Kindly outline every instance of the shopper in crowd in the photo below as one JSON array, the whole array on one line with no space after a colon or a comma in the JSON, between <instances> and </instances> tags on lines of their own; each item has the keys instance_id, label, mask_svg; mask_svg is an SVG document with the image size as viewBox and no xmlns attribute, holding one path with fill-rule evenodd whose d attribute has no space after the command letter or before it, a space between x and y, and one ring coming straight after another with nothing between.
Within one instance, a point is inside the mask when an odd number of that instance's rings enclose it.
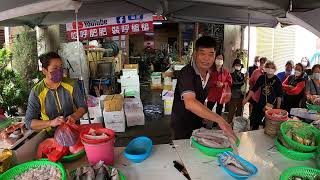
<instances>
[{"instance_id":1,"label":"shopper in crowd","mask_svg":"<svg viewBox=\"0 0 320 180\"><path fill-rule=\"evenodd\" d=\"M252 130L257 130L264 117L265 113L266 110L270 109L275 108L279 109L281 105L282 91L282 87L280 79L275 75L276 69L276 67L274 63L270 61L268 61L265 65L265 66L264 70L265 74L261 75L258 79L253 87L250 91L248 95L243 101L243 105L245 105L254 94L256 91L257 93L260 88L261 91L259 99L257 103L253 108L252 112L250 116L250 125Z\"/></svg>"},{"instance_id":2,"label":"shopper in crowd","mask_svg":"<svg viewBox=\"0 0 320 180\"><path fill-rule=\"evenodd\" d=\"M207 107L212 110L215 105L216 104L217 104L216 111L217 114L221 115L222 113L223 104L220 104L220 101L223 90L225 88L228 86L231 87L232 81L231 75L227 69L223 67L224 60L224 56L221 54L216 57L216 58L215 62L212 67L211 77L208 83L209 87L209 91L208 98Z\"/></svg>"},{"instance_id":3,"label":"shopper in crowd","mask_svg":"<svg viewBox=\"0 0 320 180\"><path fill-rule=\"evenodd\" d=\"M241 88L245 83L245 76L242 72L241 74L241 68L242 70L243 66L240 59L235 59L232 66L234 70L231 74L232 80L232 89L231 87L232 95L231 100L228 104L229 109L228 120L229 124L230 122L231 124L235 114L237 116L242 116L243 112L243 107L242 103L244 96L243 92L242 92Z\"/></svg>"},{"instance_id":4,"label":"shopper in crowd","mask_svg":"<svg viewBox=\"0 0 320 180\"><path fill-rule=\"evenodd\" d=\"M212 37L206 36L202 36L196 41L195 46L194 59L192 62L181 69L177 79L177 85L175 90L173 106L171 118L171 125L175 139L188 139L191 137L193 130L197 129L203 126L202 122L203 118L213 122L216 122L226 135L235 142L237 138L234 134L230 125L220 116L208 109L204 104L207 97L209 88L207 83L210 77L210 69L215 60L216 42Z\"/></svg>"},{"instance_id":5,"label":"shopper in crowd","mask_svg":"<svg viewBox=\"0 0 320 180\"><path fill-rule=\"evenodd\" d=\"M254 71L249 80L249 84L251 90L252 89L258 79L264 72L264 64L266 63L267 59L266 57L262 57L261 59L260 57L260 64L259 68ZM258 89L253 95L251 99L250 97L249 104L250 102L249 109L249 113L251 114L254 105L255 106L259 100L260 94L260 89Z\"/></svg>"},{"instance_id":6,"label":"shopper in crowd","mask_svg":"<svg viewBox=\"0 0 320 180\"><path fill-rule=\"evenodd\" d=\"M288 76L290 76L292 73L294 65L294 62L290 60L291 61L287 61L285 67L285 71L281 72L277 74L278 78L282 81L280 82L284 82Z\"/></svg>"},{"instance_id":7,"label":"shopper in crowd","mask_svg":"<svg viewBox=\"0 0 320 180\"><path fill-rule=\"evenodd\" d=\"M307 76L312 75L312 70L310 68L311 65L309 59L307 57L303 57L301 60L301 64L302 64L304 68L304 73L305 71L304 76L305 80L307 80L310 78Z\"/></svg>"},{"instance_id":8,"label":"shopper in crowd","mask_svg":"<svg viewBox=\"0 0 320 180\"><path fill-rule=\"evenodd\" d=\"M312 78L310 79L306 82L305 93L308 98L311 95L320 95L320 64L317 64L312 67Z\"/></svg>"},{"instance_id":9,"label":"shopper in crowd","mask_svg":"<svg viewBox=\"0 0 320 180\"><path fill-rule=\"evenodd\" d=\"M249 67L249 77L251 77L252 73L257 69L259 68L260 64L260 57L258 56L256 56L254 60L254 65Z\"/></svg>"},{"instance_id":10,"label":"shopper in crowd","mask_svg":"<svg viewBox=\"0 0 320 180\"><path fill-rule=\"evenodd\" d=\"M298 108L302 99L303 99L304 95L305 81L303 77L304 75L304 68L302 64L301 63L297 63L294 70L294 75L291 75L286 78L286 79L282 84L283 92L284 90L282 109L283 109L290 113L290 109L293 108Z\"/></svg>"}]
</instances>

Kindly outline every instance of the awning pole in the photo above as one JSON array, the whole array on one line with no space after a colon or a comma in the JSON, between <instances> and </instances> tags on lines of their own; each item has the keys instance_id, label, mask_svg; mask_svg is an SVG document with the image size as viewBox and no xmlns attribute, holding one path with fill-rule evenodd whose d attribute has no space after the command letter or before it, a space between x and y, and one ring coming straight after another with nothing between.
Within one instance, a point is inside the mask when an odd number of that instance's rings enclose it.
<instances>
[{"instance_id":1,"label":"awning pole","mask_svg":"<svg viewBox=\"0 0 320 180\"><path fill-rule=\"evenodd\" d=\"M87 103L86 89L85 88L83 77L82 63L81 54L80 56L81 52L80 46L81 44L79 37L80 33L79 35L78 17L78 9L75 10L76 27L77 37L78 49L80 64L80 75L79 79L81 83L82 88L83 90L85 103ZM89 124L91 124L90 114L88 110L87 112Z\"/></svg>"}]
</instances>

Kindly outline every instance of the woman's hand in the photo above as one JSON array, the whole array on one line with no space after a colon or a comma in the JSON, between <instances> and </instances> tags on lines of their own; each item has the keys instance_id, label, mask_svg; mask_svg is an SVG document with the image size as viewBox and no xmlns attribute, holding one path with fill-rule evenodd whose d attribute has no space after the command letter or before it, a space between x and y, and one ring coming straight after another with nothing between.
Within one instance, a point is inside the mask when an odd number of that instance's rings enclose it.
<instances>
[{"instance_id":1,"label":"woman's hand","mask_svg":"<svg viewBox=\"0 0 320 180\"><path fill-rule=\"evenodd\" d=\"M247 98L244 98L242 102L242 105L244 105L248 103L248 102Z\"/></svg>"},{"instance_id":2,"label":"woman's hand","mask_svg":"<svg viewBox=\"0 0 320 180\"><path fill-rule=\"evenodd\" d=\"M70 123L74 123L78 120L72 115L71 115L67 117L67 122Z\"/></svg>"},{"instance_id":3,"label":"woman's hand","mask_svg":"<svg viewBox=\"0 0 320 180\"><path fill-rule=\"evenodd\" d=\"M217 83L217 87L221 88L221 86L222 88L224 84L222 82L218 81Z\"/></svg>"},{"instance_id":4,"label":"woman's hand","mask_svg":"<svg viewBox=\"0 0 320 180\"><path fill-rule=\"evenodd\" d=\"M64 117L62 116L60 116L54 119L49 121L50 123L50 127L56 127L64 123L65 121L64 122Z\"/></svg>"}]
</instances>

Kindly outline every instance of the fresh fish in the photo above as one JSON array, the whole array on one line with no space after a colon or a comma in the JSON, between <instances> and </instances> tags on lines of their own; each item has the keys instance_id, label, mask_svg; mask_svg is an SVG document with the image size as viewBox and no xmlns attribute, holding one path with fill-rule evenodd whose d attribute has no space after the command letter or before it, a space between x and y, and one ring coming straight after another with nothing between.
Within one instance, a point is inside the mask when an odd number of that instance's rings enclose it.
<instances>
[{"instance_id":1,"label":"fresh fish","mask_svg":"<svg viewBox=\"0 0 320 180\"><path fill-rule=\"evenodd\" d=\"M231 147L231 144L227 136L224 135L222 130L212 131L214 130L209 130L204 128L200 128L193 131L192 135L195 140L199 143L205 146L213 148L226 148Z\"/></svg>"},{"instance_id":2,"label":"fresh fish","mask_svg":"<svg viewBox=\"0 0 320 180\"><path fill-rule=\"evenodd\" d=\"M207 147L214 148L226 148L231 146L229 145L230 146L222 144L221 144L217 142L203 138L200 138L194 137L195 141L196 141L200 144Z\"/></svg>"},{"instance_id":3,"label":"fresh fish","mask_svg":"<svg viewBox=\"0 0 320 180\"><path fill-rule=\"evenodd\" d=\"M250 173L244 170L237 167L233 164L229 164L225 166L225 167L234 173L242 176L249 176L250 174Z\"/></svg>"},{"instance_id":4,"label":"fresh fish","mask_svg":"<svg viewBox=\"0 0 320 180\"><path fill-rule=\"evenodd\" d=\"M117 169L116 168L112 168L110 176L111 176L111 179L109 180L120 180L119 173Z\"/></svg>"},{"instance_id":5,"label":"fresh fish","mask_svg":"<svg viewBox=\"0 0 320 180\"><path fill-rule=\"evenodd\" d=\"M108 172L106 170L104 166L101 166L103 167L99 167L101 168L99 169L95 178L95 180L104 180L109 178Z\"/></svg>"},{"instance_id":6,"label":"fresh fish","mask_svg":"<svg viewBox=\"0 0 320 180\"><path fill-rule=\"evenodd\" d=\"M223 166L227 168L231 171L237 174L241 175L245 175L247 176L253 173L251 169L249 168L239 160L236 158L230 153L225 153L221 155L220 156Z\"/></svg>"}]
</instances>

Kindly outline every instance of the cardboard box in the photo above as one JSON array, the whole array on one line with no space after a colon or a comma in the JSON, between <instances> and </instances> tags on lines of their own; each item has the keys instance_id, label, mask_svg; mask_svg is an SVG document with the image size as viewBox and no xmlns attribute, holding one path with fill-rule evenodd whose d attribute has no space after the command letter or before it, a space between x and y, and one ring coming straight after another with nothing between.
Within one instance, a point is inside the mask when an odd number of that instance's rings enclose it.
<instances>
[{"instance_id":1,"label":"cardboard box","mask_svg":"<svg viewBox=\"0 0 320 180\"><path fill-rule=\"evenodd\" d=\"M139 65L137 64L124 64L124 69L137 69L138 70L139 69Z\"/></svg>"},{"instance_id":2,"label":"cardboard box","mask_svg":"<svg viewBox=\"0 0 320 180\"><path fill-rule=\"evenodd\" d=\"M121 111L105 112L103 112L105 127L111 129L116 132L125 132L125 127L126 125L125 120L125 116L123 108Z\"/></svg>"},{"instance_id":3,"label":"cardboard box","mask_svg":"<svg viewBox=\"0 0 320 180\"><path fill-rule=\"evenodd\" d=\"M119 94L115 94L117 95L107 95L104 100L104 111L109 112L117 111L121 111L123 107L123 96Z\"/></svg>"}]
</instances>

